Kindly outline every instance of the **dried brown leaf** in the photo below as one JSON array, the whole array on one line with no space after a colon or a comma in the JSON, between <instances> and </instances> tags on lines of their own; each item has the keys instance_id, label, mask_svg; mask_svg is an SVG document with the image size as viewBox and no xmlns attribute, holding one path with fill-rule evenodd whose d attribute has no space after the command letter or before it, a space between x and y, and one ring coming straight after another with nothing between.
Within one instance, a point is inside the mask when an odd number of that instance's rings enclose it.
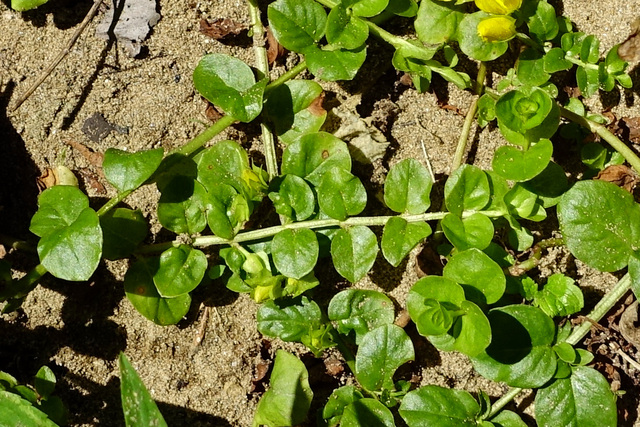
<instances>
[{"instance_id":1,"label":"dried brown leaf","mask_svg":"<svg viewBox=\"0 0 640 427\"><path fill-rule=\"evenodd\" d=\"M618 54L620 58L628 62L632 62L640 60L640 16L632 22L631 27L632 32L630 36L619 46L618 50Z\"/></svg>"},{"instance_id":2,"label":"dried brown leaf","mask_svg":"<svg viewBox=\"0 0 640 427\"><path fill-rule=\"evenodd\" d=\"M595 179L601 180L613 183L622 188L630 192L632 192L638 182L638 177L632 169L624 165L611 165L598 173Z\"/></svg>"},{"instance_id":3,"label":"dried brown leaf","mask_svg":"<svg viewBox=\"0 0 640 427\"><path fill-rule=\"evenodd\" d=\"M89 148L85 145L72 140L68 140L64 142L70 146L74 149L78 151L91 165L101 172L103 159L104 157L102 153L96 152Z\"/></svg>"},{"instance_id":4,"label":"dried brown leaf","mask_svg":"<svg viewBox=\"0 0 640 427\"><path fill-rule=\"evenodd\" d=\"M212 122L214 122L218 121L222 116L223 118L224 113L217 109L214 105L207 101L207 106L205 112L205 116Z\"/></svg>"},{"instance_id":5,"label":"dried brown leaf","mask_svg":"<svg viewBox=\"0 0 640 427\"><path fill-rule=\"evenodd\" d=\"M271 65L277 61L280 58L284 56L286 51L284 47L278 43L278 42L268 26L266 31L267 37L267 57L269 65Z\"/></svg>"},{"instance_id":6,"label":"dried brown leaf","mask_svg":"<svg viewBox=\"0 0 640 427\"><path fill-rule=\"evenodd\" d=\"M330 357L324 360L324 364L326 369L326 373L331 376L336 377L340 375L344 372L344 367L341 361L334 357Z\"/></svg>"},{"instance_id":7,"label":"dried brown leaf","mask_svg":"<svg viewBox=\"0 0 640 427\"><path fill-rule=\"evenodd\" d=\"M325 108L324 110L323 104L325 97L325 95L323 91L319 96L315 98L309 106L308 109L311 114L317 116L322 116L327 113L326 112Z\"/></svg>"},{"instance_id":8,"label":"dried brown leaf","mask_svg":"<svg viewBox=\"0 0 640 427\"><path fill-rule=\"evenodd\" d=\"M233 20L226 18L217 18L210 22L203 18L200 21L199 31L205 35L216 40L220 40L231 35L237 35L247 28L240 24Z\"/></svg>"},{"instance_id":9,"label":"dried brown leaf","mask_svg":"<svg viewBox=\"0 0 640 427\"><path fill-rule=\"evenodd\" d=\"M85 183L85 188L89 188L93 190L94 195L103 196L107 194L107 191L103 184L101 183L97 174L92 171L88 168L82 168L77 171L83 179Z\"/></svg>"}]
</instances>

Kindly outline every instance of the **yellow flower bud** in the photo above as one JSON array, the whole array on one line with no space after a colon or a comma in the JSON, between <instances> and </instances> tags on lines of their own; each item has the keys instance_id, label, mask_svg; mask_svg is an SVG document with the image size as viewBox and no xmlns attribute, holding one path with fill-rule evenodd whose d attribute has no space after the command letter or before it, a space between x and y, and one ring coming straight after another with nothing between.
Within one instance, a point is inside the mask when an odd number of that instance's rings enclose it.
<instances>
[{"instance_id":1,"label":"yellow flower bud","mask_svg":"<svg viewBox=\"0 0 640 427\"><path fill-rule=\"evenodd\" d=\"M480 21L477 28L478 34L485 42L492 42L505 41L511 39L516 34L515 19L509 16L494 16Z\"/></svg>"},{"instance_id":2,"label":"yellow flower bud","mask_svg":"<svg viewBox=\"0 0 640 427\"><path fill-rule=\"evenodd\" d=\"M478 8L483 11L489 13L501 15L507 15L513 12L521 7L522 0L475 0L475 3Z\"/></svg>"}]
</instances>

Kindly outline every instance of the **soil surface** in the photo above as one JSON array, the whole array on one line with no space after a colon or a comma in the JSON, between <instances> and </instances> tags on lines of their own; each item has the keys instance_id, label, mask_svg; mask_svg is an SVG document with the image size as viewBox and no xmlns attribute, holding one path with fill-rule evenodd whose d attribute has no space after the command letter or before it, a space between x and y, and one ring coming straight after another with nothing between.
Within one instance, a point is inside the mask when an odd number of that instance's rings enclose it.
<instances>
[{"instance_id":1,"label":"soil surface","mask_svg":"<svg viewBox=\"0 0 640 427\"><path fill-rule=\"evenodd\" d=\"M229 18L247 29L250 21L245 1L158 0L161 18L145 42L140 57L132 59L119 43L95 37L95 29L105 10L101 11L55 71L15 113L8 109L65 45L93 3L86 0L53 0L37 10L22 14L11 10L5 0L0 5L0 233L34 241L27 228L36 207L38 191L36 179L46 168L63 163L75 172L97 208L116 193L100 175L99 165L92 164L77 147L79 143L100 154L111 147L132 151L160 147L169 150L185 143L207 127L206 104L194 90L191 75L201 56L211 52L227 53L253 64L252 42L246 30L218 42L199 31L201 19ZM195 292L190 313L176 326L162 328L141 317L125 297L122 285L126 262L104 262L88 283L70 283L47 277L27 298L19 312L0 317L0 369L28 383L41 365L50 366L59 381L55 390L70 410L70 426L122 426L117 355L125 351L154 397L169 425L210 426L249 426L265 381L254 380L279 347L299 353L308 366L319 405L332 388L351 380L345 373L327 374L325 365L341 364L330 351L323 360L314 360L302 347L264 338L256 331L256 305L248 296L235 294L218 284ZM383 132L390 144L383 157L372 164L355 167L374 200L389 166L409 156L431 164L437 180L433 202L436 207L472 96L436 79L431 92L421 94L401 84L399 75L390 66L391 50L374 41L364 70L354 82L326 84L327 102L344 114L358 115ZM435 384L477 392L482 389L495 399L507 390L506 385L493 383L476 375L465 355L438 352L409 325L407 329L415 340L417 358L402 373L420 384ZM617 332L620 309L586 342L597 355L598 368L619 388L628 392L620 398L620 425L638 425L638 372L616 354L615 345L637 361L639 351ZM566 0L553 3L583 31L598 36L603 51L624 40L631 33L630 24L640 13L640 2L619 0ZM586 314L621 275L599 274L577 262L561 249L550 251L539 270L542 277L561 271L571 272L587 294ZM419 247L399 269L393 269L380 257L369 276L354 286L385 291L401 306L418 275L415 266ZM598 112L611 109L617 116L640 117L638 67L632 71L635 88L588 101L591 108ZM466 161L488 169L496 147L505 143L496 129L473 129ZM141 209L152 224L148 243L171 237L160 227L152 212L159 195L155 187L144 187L126 200L128 206ZM238 140L261 163L259 128L254 125L235 125L216 138ZM8 253L18 276L38 263L34 254ZM329 295L349 285L330 271L321 278L321 292ZM524 394L510 408L531 414L533 398ZM293 54L273 68L274 77L299 60ZM557 152L577 157L578 147L564 147ZM504 70L490 64L493 80L499 79ZM550 231L537 230L537 237L550 237Z\"/></svg>"}]
</instances>

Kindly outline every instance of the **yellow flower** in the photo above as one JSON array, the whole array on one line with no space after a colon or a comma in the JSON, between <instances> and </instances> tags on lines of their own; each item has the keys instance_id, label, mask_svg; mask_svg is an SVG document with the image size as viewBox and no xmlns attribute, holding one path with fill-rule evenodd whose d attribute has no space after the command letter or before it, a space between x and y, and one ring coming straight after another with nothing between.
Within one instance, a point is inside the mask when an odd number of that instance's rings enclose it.
<instances>
[{"instance_id":1,"label":"yellow flower","mask_svg":"<svg viewBox=\"0 0 640 427\"><path fill-rule=\"evenodd\" d=\"M516 34L515 19L509 16L494 16L480 21L477 28L478 34L485 42L490 42L505 41L511 39Z\"/></svg>"},{"instance_id":2,"label":"yellow flower","mask_svg":"<svg viewBox=\"0 0 640 427\"><path fill-rule=\"evenodd\" d=\"M507 15L513 12L521 7L522 0L475 0L475 3L478 8L483 11L489 13L501 15Z\"/></svg>"}]
</instances>

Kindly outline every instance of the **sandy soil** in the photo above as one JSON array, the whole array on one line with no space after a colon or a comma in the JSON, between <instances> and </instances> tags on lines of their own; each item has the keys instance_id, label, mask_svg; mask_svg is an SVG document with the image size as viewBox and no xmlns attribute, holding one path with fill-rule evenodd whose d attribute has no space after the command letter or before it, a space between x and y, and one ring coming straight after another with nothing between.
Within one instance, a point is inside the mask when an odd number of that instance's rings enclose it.
<instances>
[{"instance_id":1,"label":"sandy soil","mask_svg":"<svg viewBox=\"0 0 640 427\"><path fill-rule=\"evenodd\" d=\"M74 171L84 171L80 178L98 207L115 192L107 186L106 194L91 187L89 178L98 172L78 151L67 147L68 140L81 143L100 153L111 147L133 151L157 147L168 149L181 145L206 127L205 104L194 91L190 73L205 53L218 52L234 55L252 64L253 54L248 37L236 39L237 44L223 44L199 33L199 19L225 17L248 26L250 20L244 0L201 2L193 0L158 1L161 19L145 44L145 53L141 59L131 59L114 43L96 38L94 21L60 66L16 113L6 113L6 106L22 93L64 45L91 6L92 1L54 0L38 10L22 14L10 10L6 0L0 4L0 202L0 233L29 239L28 224L37 204L36 177L47 167L61 161ZM117 353L124 351L140 373L170 425L209 426L249 426L260 394L251 392L256 366L280 347L303 353L303 348L274 341L265 343L255 327L256 306L246 295L239 296L219 286L195 292L191 312L177 327L159 327L142 318L125 298L121 282L126 266L122 261L101 265L90 283L70 283L48 278L30 295L19 313L1 316L0 327L0 368L27 382L46 363L58 377L57 393L69 407L71 425L121 426ZM397 84L398 75L389 68L390 51L375 44L367 75L353 83L325 85L329 95L346 109L370 120L384 132L392 145L384 159L359 171L373 193L390 165L406 157L423 158L422 142L442 188L471 96L441 83L434 89L452 108L441 108L434 93L418 94ZM598 35L603 50L626 39L633 16L640 16L640 2L616 0L567 0L557 3L582 31ZM423 382L475 391L482 390L499 397L507 388L476 376L464 355L439 353L424 340L417 337L418 360L409 367ZM414 256L399 269L392 269L381 259L359 287L384 290L402 306L409 288L417 278ZM616 282L615 276L596 274L560 252L545 261L544 276L567 267L576 268L578 280L593 295L601 294ZM468 161L487 168L496 147L504 143L495 130L473 132ZM236 125L217 138L237 139L260 159L257 127ZM153 234L161 229L150 213L158 197L156 188L144 188L126 201L129 206L142 209L151 221ZM637 72L635 90L617 93L615 112L620 115L639 116ZM118 128L99 140L92 140L82 131L86 121L97 113ZM304 358L317 373L317 388L325 391L347 379L324 376L321 363ZM193 343L201 326L202 302L212 307L204 340L199 346ZM629 426L637 419L638 394L631 389L623 398L630 410ZM11 260L20 271L26 271L36 263L35 257L11 254ZM332 276L323 281L322 289L328 292L345 285ZM519 410L530 409L531 399L525 399ZM603 107L597 98L590 105L596 111ZM273 73L283 72L282 64Z\"/></svg>"}]
</instances>

